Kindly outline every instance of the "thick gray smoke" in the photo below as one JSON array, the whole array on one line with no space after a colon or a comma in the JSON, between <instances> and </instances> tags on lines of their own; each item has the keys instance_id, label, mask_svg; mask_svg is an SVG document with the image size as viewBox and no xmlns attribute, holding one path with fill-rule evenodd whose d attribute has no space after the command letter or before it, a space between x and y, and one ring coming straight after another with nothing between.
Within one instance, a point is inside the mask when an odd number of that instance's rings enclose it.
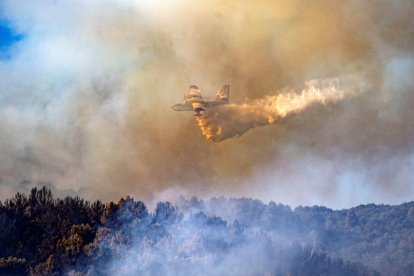
<instances>
[{"instance_id":1,"label":"thick gray smoke","mask_svg":"<svg viewBox=\"0 0 414 276\"><path fill-rule=\"evenodd\" d=\"M46 183L62 194L80 194L88 198L113 199L125 194L131 194L140 199L169 198L179 194L204 196L219 194L237 196L246 195L293 204L322 204L334 207L342 207L369 201L382 202L400 202L408 199L412 191L413 143L413 54L412 1L377 1L374 6L370 1L264 1L244 3L237 1L96 1L35 1L29 5L7 0L0 4L0 15L23 39L9 47L7 57L0 62L0 194L5 198L19 190L23 191L32 185ZM302 92L304 81L350 75L358 75L371 89L361 96L346 98L334 104L315 104L268 127L254 129L238 139L228 139L220 143L210 143L203 138L191 114L175 112L168 107L180 100L188 85L193 82L201 87L205 96L211 95L225 83L232 84L231 100L236 104L261 99L287 86Z\"/></svg>"}]
</instances>

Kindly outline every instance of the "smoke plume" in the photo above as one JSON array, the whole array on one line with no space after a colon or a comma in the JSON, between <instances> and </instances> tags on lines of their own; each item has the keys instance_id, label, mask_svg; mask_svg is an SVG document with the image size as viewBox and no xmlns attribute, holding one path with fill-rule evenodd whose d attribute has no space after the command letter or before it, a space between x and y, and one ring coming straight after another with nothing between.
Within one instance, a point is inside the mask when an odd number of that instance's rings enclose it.
<instances>
[{"instance_id":1,"label":"smoke plume","mask_svg":"<svg viewBox=\"0 0 414 276\"><path fill-rule=\"evenodd\" d=\"M0 194L3 199L18 191L28 192L33 185L48 185L59 196L76 194L91 199L111 200L128 194L147 201L175 197L180 194L202 197L216 195L256 197L265 201L273 200L292 205L317 204L340 208L369 201L395 203L411 199L414 162L414 85L412 74L414 67L414 29L412 25L413 4L410 0L387 1L300 1L203 1L92 0L34 1L30 6L11 0L0 2L0 17L12 31L22 39L10 45L0 61ZM299 95L310 88L302 86L305 81L330 79L348 75L356 76L370 88L363 93L340 100L314 101L299 112L294 108L284 113L274 109L270 112L259 108L291 93ZM243 134L240 138L211 143L204 139L191 113L173 111L169 107L180 100L190 83L198 84L206 97L226 83L232 84L231 103L245 103L237 108L233 105L212 111L201 124L211 139L219 140ZM246 133L252 126L269 124L269 114L275 123ZM284 87L291 87L287 92L277 90Z\"/></svg>"}]
</instances>

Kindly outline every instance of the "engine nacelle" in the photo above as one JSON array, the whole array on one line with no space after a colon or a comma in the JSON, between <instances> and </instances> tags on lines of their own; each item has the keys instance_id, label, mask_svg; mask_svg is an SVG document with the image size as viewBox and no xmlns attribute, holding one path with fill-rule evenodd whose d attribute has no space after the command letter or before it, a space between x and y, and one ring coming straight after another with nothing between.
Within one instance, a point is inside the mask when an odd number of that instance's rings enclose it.
<instances>
[{"instance_id":1,"label":"engine nacelle","mask_svg":"<svg viewBox=\"0 0 414 276\"><path fill-rule=\"evenodd\" d=\"M201 113L205 111L205 109L202 103L196 102L191 104L193 105L192 106L195 113L194 115L196 116L200 116L203 114Z\"/></svg>"}]
</instances>

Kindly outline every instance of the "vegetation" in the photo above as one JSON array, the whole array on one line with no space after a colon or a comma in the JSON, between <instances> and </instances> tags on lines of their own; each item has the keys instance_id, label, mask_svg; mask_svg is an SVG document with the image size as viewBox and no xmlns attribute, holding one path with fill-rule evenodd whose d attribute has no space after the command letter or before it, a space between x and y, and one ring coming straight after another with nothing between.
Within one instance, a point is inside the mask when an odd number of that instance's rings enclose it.
<instances>
[{"instance_id":1,"label":"vegetation","mask_svg":"<svg viewBox=\"0 0 414 276\"><path fill-rule=\"evenodd\" d=\"M182 199L174 206L168 202L159 202L153 212L149 212L144 203L128 197L115 203L89 202L77 197L67 197L63 199L54 199L51 191L44 187L40 189L33 188L29 196L20 193L0 204L0 275L55 275L68 274L72 275L131 274L164 275L191 274L320 275L379 275L379 271L385 275L414 275L414 202L396 206L376 205L363 205L352 209L336 211L323 207L299 207L292 211L290 207L274 203L264 204L258 200L214 198L207 201L195 199Z\"/></svg>"}]
</instances>

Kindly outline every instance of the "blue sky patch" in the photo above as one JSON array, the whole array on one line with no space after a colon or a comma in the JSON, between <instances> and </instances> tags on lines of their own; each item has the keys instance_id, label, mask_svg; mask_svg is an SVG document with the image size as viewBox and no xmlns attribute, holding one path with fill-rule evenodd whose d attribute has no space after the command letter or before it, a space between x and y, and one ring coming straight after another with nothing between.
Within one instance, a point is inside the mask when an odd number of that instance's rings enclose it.
<instances>
[{"instance_id":1,"label":"blue sky patch","mask_svg":"<svg viewBox=\"0 0 414 276\"><path fill-rule=\"evenodd\" d=\"M24 35L16 33L7 21L1 20L0 21L0 59L5 59L10 58L10 50L13 45L18 42L24 38Z\"/></svg>"}]
</instances>

